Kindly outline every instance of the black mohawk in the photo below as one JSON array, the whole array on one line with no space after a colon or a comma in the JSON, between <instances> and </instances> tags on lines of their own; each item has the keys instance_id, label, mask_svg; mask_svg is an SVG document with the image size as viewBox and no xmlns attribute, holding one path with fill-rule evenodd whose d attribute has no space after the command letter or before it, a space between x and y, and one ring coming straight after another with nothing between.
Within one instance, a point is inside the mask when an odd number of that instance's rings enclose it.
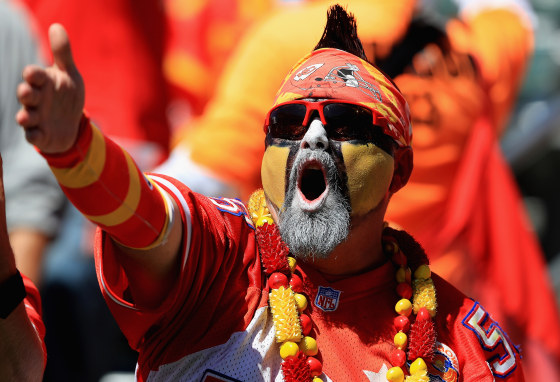
<instances>
[{"instance_id":1,"label":"black mohawk","mask_svg":"<svg viewBox=\"0 0 560 382\"><path fill-rule=\"evenodd\" d=\"M322 37L313 50L324 48L334 48L346 51L367 61L367 58L360 40L357 34L357 28L356 21L353 14L349 13L341 6L337 4L331 7L327 13L327 22Z\"/></svg>"}]
</instances>

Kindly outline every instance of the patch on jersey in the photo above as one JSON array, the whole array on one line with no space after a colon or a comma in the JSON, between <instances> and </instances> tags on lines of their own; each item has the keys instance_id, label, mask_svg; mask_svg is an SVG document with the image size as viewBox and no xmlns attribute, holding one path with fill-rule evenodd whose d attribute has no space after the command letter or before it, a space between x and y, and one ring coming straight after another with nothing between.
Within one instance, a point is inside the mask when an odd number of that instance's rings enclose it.
<instances>
[{"instance_id":1,"label":"patch on jersey","mask_svg":"<svg viewBox=\"0 0 560 382\"><path fill-rule=\"evenodd\" d=\"M428 372L430 376L430 381L445 382L454 382L458 381L459 373L459 364L458 359L454 351L448 346L440 342L436 342L436 348L434 354L433 362L428 365Z\"/></svg>"},{"instance_id":2,"label":"patch on jersey","mask_svg":"<svg viewBox=\"0 0 560 382\"><path fill-rule=\"evenodd\" d=\"M314 302L315 306L322 310L327 312L331 311L335 311L337 308L339 303L339 299L342 292L328 287L319 286L318 289L317 295Z\"/></svg>"},{"instance_id":3,"label":"patch on jersey","mask_svg":"<svg viewBox=\"0 0 560 382\"><path fill-rule=\"evenodd\" d=\"M486 354L486 358L494 376L501 378L505 378L511 374L517 367L516 352L519 353L518 349L513 345L506 334L500 327L480 305L477 301L462 320L462 324L476 335L480 343Z\"/></svg>"},{"instance_id":4,"label":"patch on jersey","mask_svg":"<svg viewBox=\"0 0 560 382\"><path fill-rule=\"evenodd\" d=\"M208 197L209 200L216 206L218 210L231 214L235 216L239 216L243 215L247 224L254 229L253 223L245 206L239 199L227 198L223 198Z\"/></svg>"},{"instance_id":5,"label":"patch on jersey","mask_svg":"<svg viewBox=\"0 0 560 382\"><path fill-rule=\"evenodd\" d=\"M241 382L240 380L230 377L209 369L205 370L204 374L200 382Z\"/></svg>"}]
</instances>

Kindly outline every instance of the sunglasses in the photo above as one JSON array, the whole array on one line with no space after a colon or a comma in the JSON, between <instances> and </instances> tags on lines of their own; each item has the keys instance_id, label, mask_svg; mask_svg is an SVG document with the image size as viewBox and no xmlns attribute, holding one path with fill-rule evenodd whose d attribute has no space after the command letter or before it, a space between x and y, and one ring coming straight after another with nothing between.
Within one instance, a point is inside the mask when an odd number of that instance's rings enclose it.
<instances>
[{"instance_id":1,"label":"sunglasses","mask_svg":"<svg viewBox=\"0 0 560 382\"><path fill-rule=\"evenodd\" d=\"M381 133L382 129L380 125L386 125L386 119L375 114L369 109L360 104L337 100L327 100L316 102L312 102L301 100L296 100L283 103L273 108L267 115L265 122L265 130L270 137L291 140L301 140L307 131L313 115L318 115L326 130L329 138L338 141L358 140L375 141Z\"/></svg>"}]
</instances>

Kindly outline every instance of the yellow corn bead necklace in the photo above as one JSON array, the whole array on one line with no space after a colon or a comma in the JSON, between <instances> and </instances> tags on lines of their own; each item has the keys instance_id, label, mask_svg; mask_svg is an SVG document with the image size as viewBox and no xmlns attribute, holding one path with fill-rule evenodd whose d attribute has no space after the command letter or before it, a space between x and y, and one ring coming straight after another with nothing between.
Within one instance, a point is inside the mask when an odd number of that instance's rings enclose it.
<instances>
[{"instance_id":1,"label":"yellow corn bead necklace","mask_svg":"<svg viewBox=\"0 0 560 382\"><path fill-rule=\"evenodd\" d=\"M261 259L268 277L269 293L269 305L273 319L276 341L279 345L280 356L283 360L282 367L285 382L301 382L305 381L322 382L322 363L315 357L319 352L316 340L309 335L312 327L311 319L305 312L307 305L307 297L293 289L301 289L299 277L293 274L296 266L296 259L289 255L267 207L263 189L252 194L248 204L249 213L256 227ZM385 375L389 382L429 382L428 369L426 362L421 355L431 358L435 341L435 332L432 320L436 313L437 305L436 294L429 267L426 263L418 266L413 273L407 265L407 258L400 249L394 236L384 236L384 250L398 267L396 274L398 300L395 306L396 315L394 325L397 331L394 337L395 348L390 356L392 366ZM407 370L407 350L415 355ZM414 312L416 320L411 329L410 318ZM277 248L286 255L273 253ZM419 330L414 330L416 324ZM425 343L431 344L426 348Z\"/></svg>"}]
</instances>

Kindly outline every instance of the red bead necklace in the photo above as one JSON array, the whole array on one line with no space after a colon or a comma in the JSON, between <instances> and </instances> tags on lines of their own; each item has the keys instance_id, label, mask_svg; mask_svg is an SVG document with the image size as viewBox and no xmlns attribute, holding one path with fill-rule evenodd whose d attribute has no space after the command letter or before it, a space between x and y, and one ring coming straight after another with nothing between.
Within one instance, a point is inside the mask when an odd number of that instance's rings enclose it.
<instances>
[{"instance_id":1,"label":"red bead necklace","mask_svg":"<svg viewBox=\"0 0 560 382\"><path fill-rule=\"evenodd\" d=\"M279 352L282 359L282 370L285 382L322 382L322 363L315 357L319 352L316 340L310 334L313 324L306 311L308 304L307 297L302 293L303 287L301 278L293 273L296 265L296 259L291 256L267 207L263 190L257 190L251 197L248 204L250 214L256 227L256 234L263 267L268 278L269 294L269 305L273 318L276 342L280 344ZM386 227L383 236L384 252L390 256L392 261L397 267L396 278L398 283L396 290L400 299L395 306L396 315L394 322L396 333L394 337L395 348L389 358L392 365L386 375L388 382L429 382L426 361L432 362L436 335L433 320L437 306L435 290L432 280L427 258L420 246L407 233ZM398 245L400 241L407 249L408 258ZM416 319L411 323L414 312ZM406 360L411 360L409 368Z\"/></svg>"}]
</instances>

